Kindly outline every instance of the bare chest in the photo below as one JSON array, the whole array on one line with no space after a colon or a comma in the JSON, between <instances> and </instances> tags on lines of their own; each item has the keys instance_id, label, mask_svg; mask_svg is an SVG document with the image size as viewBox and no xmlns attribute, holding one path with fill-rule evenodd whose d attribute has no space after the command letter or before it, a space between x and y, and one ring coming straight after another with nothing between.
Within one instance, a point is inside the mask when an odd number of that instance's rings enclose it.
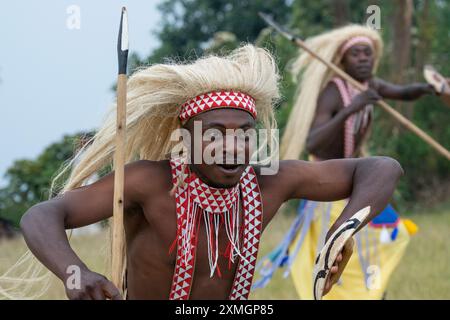
<instances>
[{"instance_id":1,"label":"bare chest","mask_svg":"<svg viewBox=\"0 0 450 320\"><path fill-rule=\"evenodd\" d=\"M142 214L133 215L126 223L127 241L127 275L128 297L132 299L167 299L169 296L177 257L176 237L177 218L174 197L167 196L159 199L144 207ZM198 220L197 247L194 266L194 274L190 294L190 299L228 299L235 276L239 258L232 262L227 255L230 249L227 234L222 221L217 240L219 253L217 270L211 277L208 255L208 238L205 221L201 215ZM266 227L270 219L279 208L269 194L266 200L263 192L263 219L262 230ZM244 211L240 210L240 222L244 221ZM241 247L243 246L241 237Z\"/></svg>"}]
</instances>

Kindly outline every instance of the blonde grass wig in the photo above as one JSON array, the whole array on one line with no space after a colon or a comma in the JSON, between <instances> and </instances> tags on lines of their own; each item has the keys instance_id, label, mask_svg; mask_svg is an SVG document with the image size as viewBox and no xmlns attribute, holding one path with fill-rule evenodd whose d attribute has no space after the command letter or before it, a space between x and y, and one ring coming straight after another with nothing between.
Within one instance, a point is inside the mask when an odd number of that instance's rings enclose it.
<instances>
[{"instance_id":1,"label":"blonde grass wig","mask_svg":"<svg viewBox=\"0 0 450 320\"><path fill-rule=\"evenodd\" d=\"M273 104L279 97L279 76L275 61L269 52L264 49L248 44L240 47L226 56L211 55L203 57L192 63L176 63L158 64L138 70L128 79L127 88L126 161L128 162L140 159L155 160L162 160L177 143L170 140L172 132L181 126L178 116L182 104L200 94L218 90L227 90L240 91L249 95L255 99L259 125L265 129L276 129ZM52 189L58 188L59 197L65 192L79 187L94 174L112 164L114 150L116 109L114 104L95 135L62 169L52 182ZM33 257L35 267L15 278L11 277L11 270L4 277L0 277L0 297L13 298L37 298L43 290L30 294L31 289L26 284L49 278L42 274L42 267ZM33 256L28 252L26 257L19 262L26 265ZM63 185L58 187L58 182L71 173ZM125 260L125 251L118 253Z\"/></svg>"},{"instance_id":2,"label":"blonde grass wig","mask_svg":"<svg viewBox=\"0 0 450 320\"><path fill-rule=\"evenodd\" d=\"M318 97L320 93L335 74L322 63L307 53L300 50L300 55L292 64L292 73L294 78L298 83L298 92L283 136L281 142L280 154L282 159L298 159L302 154L311 125L315 115ZM378 32L368 27L360 25L348 25L322 34L311 38L305 41L306 46L326 60L332 62L342 68L341 60L343 54L339 51L346 41L357 36L365 36L371 39L373 42L375 54L375 71L377 67L383 50L383 42Z\"/></svg>"}]
</instances>

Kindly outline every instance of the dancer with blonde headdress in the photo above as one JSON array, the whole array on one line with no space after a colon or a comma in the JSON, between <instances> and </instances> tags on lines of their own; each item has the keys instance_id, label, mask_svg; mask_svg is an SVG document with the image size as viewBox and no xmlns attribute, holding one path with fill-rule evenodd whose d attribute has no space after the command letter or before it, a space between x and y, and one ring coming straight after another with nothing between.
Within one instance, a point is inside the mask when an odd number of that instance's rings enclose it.
<instances>
[{"instance_id":1,"label":"dancer with blonde headdress","mask_svg":"<svg viewBox=\"0 0 450 320\"><path fill-rule=\"evenodd\" d=\"M296 99L282 140L281 153L283 159L298 159L306 148L312 161L335 159L360 157L365 155L365 142L368 138L373 118L373 104L382 98L402 100L414 100L426 94L435 93L431 85L424 83L417 83L406 85L395 85L373 76L382 54L383 42L378 32L365 26L348 25L309 39L304 43L312 52L338 66L355 79L364 84L366 91L360 92L344 79L335 75L332 70L306 52L302 52L293 65L293 72L299 79L299 93ZM417 228L412 221L400 219L390 204L356 236L356 254L352 256L339 282L324 299L379 299L383 297L391 274L400 260L409 240L409 234L415 233ZM309 201L302 201L298 210L298 215L282 242L260 264L262 278L255 283L255 287L263 287L269 282L277 267L286 266L285 277L291 272L297 292L302 299L313 299L312 281L311 274L316 256L325 242L328 227L338 219L339 213L346 204L346 200L329 203Z\"/></svg>"},{"instance_id":2,"label":"dancer with blonde headdress","mask_svg":"<svg viewBox=\"0 0 450 320\"><path fill-rule=\"evenodd\" d=\"M26 242L35 256L63 282L69 299L227 299L246 299L250 292L261 233L285 201L302 198L326 201L345 198L350 199L340 215L343 222L366 205L372 207L370 217L386 206L403 171L396 160L384 157L336 160L327 162L279 161L270 157L276 146L271 139L258 141L260 145L270 147L269 157L254 161L253 155L258 154L251 134L257 127L269 131L275 128L273 104L279 97L277 68L273 58L266 50L246 44L226 56L207 56L191 63L157 64L138 71L129 78L127 85L126 157L124 195L124 221L126 245L123 254L126 259L124 289L118 288L104 276L90 269L72 250L64 229L73 229L112 217L114 176L113 172L88 185L82 183L94 173L111 164L114 151L115 113L113 109L90 142L82 151L82 157L72 167L70 163L61 176L70 170L70 176L58 196L30 208L20 222ZM337 257L330 273L339 273L344 265L338 263L351 253L345 248ZM79 287L68 281L74 269L79 271ZM0 285L7 293L6 280L0 276ZM339 227L337 223L330 227L330 232Z\"/></svg>"}]
</instances>

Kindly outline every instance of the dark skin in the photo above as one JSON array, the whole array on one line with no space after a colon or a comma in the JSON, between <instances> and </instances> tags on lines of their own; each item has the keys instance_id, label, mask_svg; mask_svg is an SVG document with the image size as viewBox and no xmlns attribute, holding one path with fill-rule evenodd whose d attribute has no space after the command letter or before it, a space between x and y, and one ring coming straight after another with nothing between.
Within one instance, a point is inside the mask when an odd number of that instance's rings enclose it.
<instances>
[{"instance_id":1,"label":"dark skin","mask_svg":"<svg viewBox=\"0 0 450 320\"><path fill-rule=\"evenodd\" d=\"M142 160L126 165L124 205L128 263L128 299L168 299L176 259L175 251L169 255L168 250L176 236L176 215L174 198L170 193L172 187L169 161L152 161ZM383 157L359 159L334 160L314 163L296 160L281 161L277 175L261 175L256 166L263 202L263 229L267 226L283 203L290 199L302 198L318 201L332 201L350 197L349 203L330 230L329 234L354 213L365 206L371 206L371 219L387 204L402 173L400 165L394 159ZM69 299L121 299L119 292L110 281L103 276L90 270L79 258L70 246L64 230L88 225L111 217L113 210L113 190L114 172L92 184L72 190L57 198L37 204L28 210L20 222L27 245L41 262L66 284L68 266L77 264L81 269L81 289L65 289ZM223 278L209 277L209 269L204 226L201 224L194 277L190 299L226 299L229 294L237 264L228 269L228 260L221 255L218 259ZM220 109L206 112L194 118L203 122L204 128L217 127L224 129L236 129L256 125L253 119L246 111L230 109ZM246 164L242 165L238 170L212 164L191 166L206 182L221 185L236 184ZM224 251L227 241L225 231L222 227L219 234L219 250ZM334 275L341 271L339 263L343 254L351 254L351 251L339 255L331 271ZM326 290L333 284L330 279ZM234 153L227 145L226 151ZM185 128L190 128L191 123L187 123Z\"/></svg>"},{"instance_id":2,"label":"dark skin","mask_svg":"<svg viewBox=\"0 0 450 320\"><path fill-rule=\"evenodd\" d=\"M370 46L363 44L358 44L353 46L345 52L342 61L343 69L351 76L355 79L361 82L367 81L369 84L369 89L356 96L348 107L344 107L339 91L335 84L330 82L324 89L318 98L316 114L311 127L306 143L307 151L321 159L338 159L344 157L344 125L347 118L353 114L363 109L366 105L374 104L381 99L390 99L407 101L411 101L417 99L426 94L433 94L435 92L431 85L424 83L417 83L406 85L398 85L390 83L378 78L373 77L372 73L375 59L373 51ZM358 149L369 130L358 131L355 137L356 155L358 154Z\"/></svg>"}]
</instances>

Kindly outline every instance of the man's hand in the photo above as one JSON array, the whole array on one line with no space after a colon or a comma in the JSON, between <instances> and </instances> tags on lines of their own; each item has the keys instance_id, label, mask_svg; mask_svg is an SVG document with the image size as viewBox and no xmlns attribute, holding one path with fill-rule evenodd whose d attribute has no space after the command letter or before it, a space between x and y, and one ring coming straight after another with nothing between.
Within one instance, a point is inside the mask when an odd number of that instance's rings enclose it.
<instances>
[{"instance_id":1,"label":"man's hand","mask_svg":"<svg viewBox=\"0 0 450 320\"><path fill-rule=\"evenodd\" d=\"M105 299L114 300L121 300L123 299L119 291L112 282L102 275L88 270L81 271L80 288L69 289L66 282L65 284L66 292L67 297L71 300L107 300Z\"/></svg>"},{"instance_id":2,"label":"man's hand","mask_svg":"<svg viewBox=\"0 0 450 320\"><path fill-rule=\"evenodd\" d=\"M366 106L370 104L374 104L378 101L382 99L382 98L378 93L376 90L370 88L363 92L362 92L355 97L352 101L349 107L347 108L349 113L352 114L361 110Z\"/></svg>"},{"instance_id":3,"label":"man's hand","mask_svg":"<svg viewBox=\"0 0 450 320\"><path fill-rule=\"evenodd\" d=\"M327 294L331 289L334 284L338 281L344 270L353 252L354 241L351 237L345 244L343 248L336 258L334 263L330 270L330 273L326 282L324 289L323 296Z\"/></svg>"},{"instance_id":4,"label":"man's hand","mask_svg":"<svg viewBox=\"0 0 450 320\"><path fill-rule=\"evenodd\" d=\"M420 85L424 94L440 95L441 93L441 92L436 90L431 84L425 83Z\"/></svg>"}]
</instances>

